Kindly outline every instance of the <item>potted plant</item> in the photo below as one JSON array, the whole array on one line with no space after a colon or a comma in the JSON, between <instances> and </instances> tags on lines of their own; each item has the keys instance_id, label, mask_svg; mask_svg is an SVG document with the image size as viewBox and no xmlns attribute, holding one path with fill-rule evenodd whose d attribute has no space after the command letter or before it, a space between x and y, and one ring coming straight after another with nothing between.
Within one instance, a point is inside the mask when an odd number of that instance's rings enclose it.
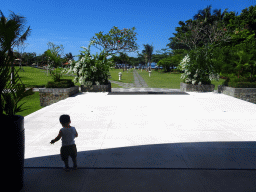
<instances>
[{"instance_id":1,"label":"potted plant","mask_svg":"<svg viewBox=\"0 0 256 192\"><path fill-rule=\"evenodd\" d=\"M14 115L18 112L24 111L25 109L22 110L21 107L24 103L17 107L18 102L23 98L29 95L33 94L32 88L26 91L25 86L21 84L16 81L19 77L16 72L14 74L12 83L9 83L11 75L11 68L10 64L12 64L14 60L13 53L11 47L16 44L17 45L25 40L28 35L30 31L29 27L24 34L20 38L19 36L22 25L23 19L24 18L14 14L11 15L11 19L7 20L0 10L1 19L0 17L0 83L0 116L1 122L5 127L5 129L2 129L2 134L8 136L8 143L6 148L5 146L4 154L9 158L5 162L5 166L9 169L5 169L4 173L6 182L5 183L12 181L15 185L8 185L8 191L17 191L21 190L23 186L24 160L25 143L24 136L24 117L19 115ZM9 89L9 93L7 90L4 89ZM8 54L5 53L8 51Z\"/></svg>"}]
</instances>

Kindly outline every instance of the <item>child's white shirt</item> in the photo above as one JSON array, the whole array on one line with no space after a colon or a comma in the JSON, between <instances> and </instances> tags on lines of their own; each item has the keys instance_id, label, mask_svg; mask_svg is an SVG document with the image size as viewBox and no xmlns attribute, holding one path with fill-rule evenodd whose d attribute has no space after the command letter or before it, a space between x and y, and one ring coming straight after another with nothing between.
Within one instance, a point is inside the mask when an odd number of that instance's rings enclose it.
<instances>
[{"instance_id":1,"label":"child's white shirt","mask_svg":"<svg viewBox=\"0 0 256 192\"><path fill-rule=\"evenodd\" d=\"M74 138L76 137L76 132L77 134L75 127L70 126L72 127L68 128L64 128L60 129L62 133L62 146L72 145L76 143L75 142Z\"/></svg>"}]
</instances>

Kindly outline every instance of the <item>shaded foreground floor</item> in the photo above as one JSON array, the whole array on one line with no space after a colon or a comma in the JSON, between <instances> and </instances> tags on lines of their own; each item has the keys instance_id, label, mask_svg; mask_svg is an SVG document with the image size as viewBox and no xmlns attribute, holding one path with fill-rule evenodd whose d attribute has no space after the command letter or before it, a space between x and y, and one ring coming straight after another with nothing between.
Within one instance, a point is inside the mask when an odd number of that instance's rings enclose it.
<instances>
[{"instance_id":1,"label":"shaded foreground floor","mask_svg":"<svg viewBox=\"0 0 256 192\"><path fill-rule=\"evenodd\" d=\"M211 93L204 93L200 94L192 93L181 95L176 94L172 95L120 95L97 94L89 93L69 98L44 108L25 118L25 132L26 142L24 180L24 187L22 191L256 191L256 134L255 105L229 96ZM57 120L62 113L71 115L71 125L76 126L79 136L76 140L78 152L77 160L78 170L69 172L62 171L63 163L60 158L59 152L61 145L61 140L54 145L49 144L50 140L55 138L61 126ZM73 165L70 157L69 166ZM46 117L48 121L43 121Z\"/></svg>"},{"instance_id":2,"label":"shaded foreground floor","mask_svg":"<svg viewBox=\"0 0 256 192\"><path fill-rule=\"evenodd\" d=\"M78 166L78 170L73 170L66 172L62 169L63 164L59 155L48 156L25 159L25 166L24 177L25 183L23 191L196 191L256 191L256 149L256 142L201 142L199 143L190 143L147 145L88 151L78 152L77 160ZM69 162L71 168L73 164L70 157Z\"/></svg>"},{"instance_id":3,"label":"shaded foreground floor","mask_svg":"<svg viewBox=\"0 0 256 192\"><path fill-rule=\"evenodd\" d=\"M208 170L186 169L79 169L75 171L67 172L60 169L40 168L41 169L27 168L25 170L25 185L22 191L38 191L57 192L104 191L118 192L121 191L136 191L140 192L159 191L166 191L201 192L211 191L224 192L230 191L235 192L252 192L256 190L255 179L255 171L245 170Z\"/></svg>"}]
</instances>

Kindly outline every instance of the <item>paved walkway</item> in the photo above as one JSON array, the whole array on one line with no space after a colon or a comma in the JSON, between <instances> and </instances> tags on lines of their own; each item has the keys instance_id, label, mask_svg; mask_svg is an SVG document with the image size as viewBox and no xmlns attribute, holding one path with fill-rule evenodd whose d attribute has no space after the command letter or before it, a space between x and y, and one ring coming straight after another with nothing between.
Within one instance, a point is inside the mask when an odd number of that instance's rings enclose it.
<instances>
[{"instance_id":1,"label":"paved walkway","mask_svg":"<svg viewBox=\"0 0 256 192\"><path fill-rule=\"evenodd\" d=\"M111 81L112 84L112 82L121 86L124 88L148 88L148 86L142 77L139 75L137 70L133 70L134 79L134 83L124 83L117 81Z\"/></svg>"}]
</instances>

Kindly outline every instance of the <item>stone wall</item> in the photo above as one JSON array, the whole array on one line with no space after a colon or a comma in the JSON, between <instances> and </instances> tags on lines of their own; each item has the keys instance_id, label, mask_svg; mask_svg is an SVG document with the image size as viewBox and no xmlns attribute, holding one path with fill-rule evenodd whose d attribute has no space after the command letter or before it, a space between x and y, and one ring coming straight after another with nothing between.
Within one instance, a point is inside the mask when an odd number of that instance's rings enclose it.
<instances>
[{"instance_id":1,"label":"stone wall","mask_svg":"<svg viewBox=\"0 0 256 192\"><path fill-rule=\"evenodd\" d=\"M64 99L68 98L68 97L73 95L79 92L79 87L77 86L69 88L39 88L40 104L40 105L45 107L46 106L50 105Z\"/></svg>"},{"instance_id":2,"label":"stone wall","mask_svg":"<svg viewBox=\"0 0 256 192\"><path fill-rule=\"evenodd\" d=\"M81 85L81 91L84 92L111 92L111 83L107 84L109 85L92 85L92 89L90 89L86 87L83 85Z\"/></svg>"},{"instance_id":3,"label":"stone wall","mask_svg":"<svg viewBox=\"0 0 256 192\"><path fill-rule=\"evenodd\" d=\"M256 104L256 88L235 88L224 86L219 86L218 88L218 92L221 93L231 96L235 97L236 98Z\"/></svg>"},{"instance_id":4,"label":"stone wall","mask_svg":"<svg viewBox=\"0 0 256 192\"><path fill-rule=\"evenodd\" d=\"M180 83L180 90L184 92L213 92L215 87L216 86L212 84L210 85L196 85L190 84Z\"/></svg>"}]
</instances>

